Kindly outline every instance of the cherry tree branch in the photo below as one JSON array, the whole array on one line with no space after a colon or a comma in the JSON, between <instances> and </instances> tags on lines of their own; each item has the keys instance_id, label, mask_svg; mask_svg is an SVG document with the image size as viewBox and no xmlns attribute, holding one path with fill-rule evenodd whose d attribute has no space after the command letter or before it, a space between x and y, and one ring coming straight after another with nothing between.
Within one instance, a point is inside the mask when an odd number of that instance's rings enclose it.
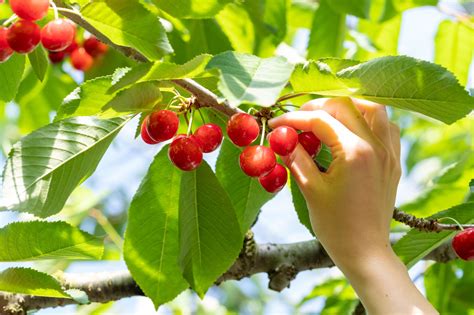
<instances>
[{"instance_id":1,"label":"cherry tree branch","mask_svg":"<svg viewBox=\"0 0 474 315\"><path fill-rule=\"evenodd\" d=\"M289 244L256 244L251 233L247 233L243 248L238 258L228 271L223 274L216 282L216 286L227 280L239 280L260 273L267 273L269 277L269 288L276 291L281 291L289 286L291 281L301 272L316 269L334 267L333 262L320 243L316 240L307 241ZM88 296L90 302L104 303L134 296L144 296L143 292L132 278L128 271L119 272L77 273L65 273L56 277L64 289L77 289L85 292ZM40 297L28 295L4 293L0 292L0 314L24 314L28 311L74 304L78 304L76 300L69 299ZM447 262L453 260L456 256L449 243L445 243L428 254L424 259L440 262ZM399 234L391 236L392 244L400 238Z\"/></svg>"},{"instance_id":2,"label":"cherry tree branch","mask_svg":"<svg viewBox=\"0 0 474 315\"><path fill-rule=\"evenodd\" d=\"M403 223L412 228L428 232L440 232L444 230L459 230L463 229L474 228L474 224L463 224L459 225L455 224L443 224L438 222L440 221L433 219L417 218L417 217L406 213L399 209L400 208L394 207L393 219L399 222Z\"/></svg>"}]
</instances>

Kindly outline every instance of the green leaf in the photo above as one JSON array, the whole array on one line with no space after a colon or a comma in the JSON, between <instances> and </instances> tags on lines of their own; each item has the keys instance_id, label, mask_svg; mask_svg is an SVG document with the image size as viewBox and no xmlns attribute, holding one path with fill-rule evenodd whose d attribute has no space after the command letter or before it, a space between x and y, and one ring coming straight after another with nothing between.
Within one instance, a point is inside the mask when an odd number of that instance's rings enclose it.
<instances>
[{"instance_id":1,"label":"green leaf","mask_svg":"<svg viewBox=\"0 0 474 315\"><path fill-rule=\"evenodd\" d=\"M104 0L100 1L90 2L82 8L81 12L86 21L88 22L106 36L113 42L118 45L127 46L135 48L149 59L154 60L160 59L163 56L173 52L172 48L169 43L165 31L158 18L153 13L149 11L137 0Z\"/></svg>"},{"instance_id":2,"label":"green leaf","mask_svg":"<svg viewBox=\"0 0 474 315\"><path fill-rule=\"evenodd\" d=\"M272 106L278 98L280 93L285 86L293 70L293 65L289 64L283 57L276 57L263 59L250 55L231 52L227 52L216 56L207 64L207 69L217 68L221 71L219 89L229 102L231 106L236 107L243 103L250 103L263 106Z\"/></svg>"},{"instance_id":3,"label":"green leaf","mask_svg":"<svg viewBox=\"0 0 474 315\"><path fill-rule=\"evenodd\" d=\"M179 207L180 185L182 172L172 165L167 154L167 148L165 146L155 158L140 186L130 206L127 229L125 234L124 255L128 268L140 287L153 302L156 308L173 299L189 286L182 276L178 263L179 249L178 216Z\"/></svg>"},{"instance_id":4,"label":"green leaf","mask_svg":"<svg viewBox=\"0 0 474 315\"><path fill-rule=\"evenodd\" d=\"M227 3L232 2L232 0L176 0L172 1L166 0L151 0L158 8L163 10L175 17L182 18L190 18L195 19L210 18L217 14Z\"/></svg>"},{"instance_id":5,"label":"green leaf","mask_svg":"<svg viewBox=\"0 0 474 315\"><path fill-rule=\"evenodd\" d=\"M356 16L365 19L369 17L370 8L371 4L371 0L361 0L357 1L349 0L326 0L330 7L335 11L344 14L348 14Z\"/></svg>"},{"instance_id":6,"label":"green leaf","mask_svg":"<svg viewBox=\"0 0 474 315\"><path fill-rule=\"evenodd\" d=\"M397 1L393 1L393 3L395 7L399 12L407 10L411 8L417 7L420 6L435 6L437 5L439 0L395 0Z\"/></svg>"},{"instance_id":7,"label":"green leaf","mask_svg":"<svg viewBox=\"0 0 474 315\"><path fill-rule=\"evenodd\" d=\"M7 208L13 210L31 213L39 217L47 217L60 211L69 196L74 189L94 172L103 155L116 135L129 119L120 118L105 120L89 117L77 117L47 125L25 137L12 148L3 173L3 194Z\"/></svg>"},{"instance_id":8,"label":"green leaf","mask_svg":"<svg viewBox=\"0 0 474 315\"><path fill-rule=\"evenodd\" d=\"M253 53L255 44L255 29L248 13L242 6L234 3L230 3L216 16L216 20L222 29L222 30L227 36L231 44L234 51L242 53Z\"/></svg>"},{"instance_id":9,"label":"green leaf","mask_svg":"<svg viewBox=\"0 0 474 315\"><path fill-rule=\"evenodd\" d=\"M242 236L248 231L256 219L262 206L274 196L274 195L267 192L262 188L257 179L246 176L240 168L238 162L239 156L242 150L234 145L226 139L223 143L220 152L216 165L216 175L223 187L227 192L233 204L240 225Z\"/></svg>"},{"instance_id":10,"label":"green leaf","mask_svg":"<svg viewBox=\"0 0 474 315\"><path fill-rule=\"evenodd\" d=\"M450 20L446 20L440 23L435 40L435 62L445 67L454 73L459 80L461 84L466 85L468 81L469 69L470 64L471 64L474 51L474 29L469 27L461 22L454 22Z\"/></svg>"},{"instance_id":11,"label":"green leaf","mask_svg":"<svg viewBox=\"0 0 474 315\"><path fill-rule=\"evenodd\" d=\"M329 5L327 0L322 0L314 15L308 47L308 59L316 59L324 57L338 57L342 56L343 50L343 44L346 32L346 16L343 14L335 12Z\"/></svg>"},{"instance_id":12,"label":"green leaf","mask_svg":"<svg viewBox=\"0 0 474 315\"><path fill-rule=\"evenodd\" d=\"M389 56L375 59L339 70L332 70L333 67L321 61L299 66L295 71L291 79L292 84L295 92L307 92L329 96L349 96L361 98L387 105L421 113L449 124L467 115L474 107L474 101L460 85L452 74L438 65L404 56Z\"/></svg>"},{"instance_id":13,"label":"green leaf","mask_svg":"<svg viewBox=\"0 0 474 315\"><path fill-rule=\"evenodd\" d=\"M424 276L424 283L427 297L434 308L442 314L445 314L449 312L448 306L452 292L459 280L457 279L454 268L451 264L442 263L436 263L427 269Z\"/></svg>"},{"instance_id":14,"label":"green leaf","mask_svg":"<svg viewBox=\"0 0 474 315\"><path fill-rule=\"evenodd\" d=\"M103 252L103 241L96 237L80 230L64 222L53 222L33 221L31 222L18 222L10 224L0 229L0 261L23 261L53 259L68 259L72 260L87 259L101 259Z\"/></svg>"},{"instance_id":15,"label":"green leaf","mask_svg":"<svg viewBox=\"0 0 474 315\"><path fill-rule=\"evenodd\" d=\"M304 225L311 234L314 235L313 229L311 223L309 215L309 211L307 206L306 201L299 187L293 177L294 176L290 176L290 187L292 198L293 205L297 214L299 220L302 225Z\"/></svg>"},{"instance_id":16,"label":"green leaf","mask_svg":"<svg viewBox=\"0 0 474 315\"><path fill-rule=\"evenodd\" d=\"M49 62L45 51L41 45L39 45L34 51L29 54L28 55L29 60L34 71L37 77L42 82L45 76L45 75L48 68Z\"/></svg>"},{"instance_id":17,"label":"green leaf","mask_svg":"<svg viewBox=\"0 0 474 315\"><path fill-rule=\"evenodd\" d=\"M210 286L230 267L237 257L242 246L242 236L237 218L230 199L207 163L203 162L199 168L192 172L187 172L182 175L180 200L179 205L179 226L180 256L179 263L184 277L195 291L202 297Z\"/></svg>"},{"instance_id":18,"label":"green leaf","mask_svg":"<svg viewBox=\"0 0 474 315\"><path fill-rule=\"evenodd\" d=\"M412 229L396 243L393 247L396 253L409 268L424 257L433 250L454 236L458 232L454 231L443 231L439 233L427 233ZM450 217L455 219L462 224L470 224L474 223L474 203L464 203L438 213L428 218L431 219L437 219L445 217Z\"/></svg>"},{"instance_id":19,"label":"green leaf","mask_svg":"<svg viewBox=\"0 0 474 315\"><path fill-rule=\"evenodd\" d=\"M0 273L0 291L38 296L57 298L71 298L61 287L57 280L47 274L28 268L9 268Z\"/></svg>"},{"instance_id":20,"label":"green leaf","mask_svg":"<svg viewBox=\"0 0 474 315\"><path fill-rule=\"evenodd\" d=\"M25 56L18 54L13 54L6 62L0 63L0 99L7 102L12 100L15 96L22 78L25 67Z\"/></svg>"}]
</instances>

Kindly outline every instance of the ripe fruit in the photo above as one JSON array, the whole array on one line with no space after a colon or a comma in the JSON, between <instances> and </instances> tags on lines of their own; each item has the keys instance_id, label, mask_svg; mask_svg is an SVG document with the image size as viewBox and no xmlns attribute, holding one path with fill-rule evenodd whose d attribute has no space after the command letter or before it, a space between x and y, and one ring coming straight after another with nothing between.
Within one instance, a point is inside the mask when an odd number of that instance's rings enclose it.
<instances>
[{"instance_id":1,"label":"ripe fruit","mask_svg":"<svg viewBox=\"0 0 474 315\"><path fill-rule=\"evenodd\" d=\"M66 49L65 47L64 52L67 54L72 54L72 52L79 48L79 46L76 40L74 38L72 42Z\"/></svg>"},{"instance_id":2,"label":"ripe fruit","mask_svg":"<svg viewBox=\"0 0 474 315\"><path fill-rule=\"evenodd\" d=\"M64 59L66 55L67 54L63 51L58 51L60 52L49 52L48 56L51 62L52 63L54 64L61 63Z\"/></svg>"},{"instance_id":3,"label":"ripe fruit","mask_svg":"<svg viewBox=\"0 0 474 315\"><path fill-rule=\"evenodd\" d=\"M274 152L282 156L286 156L293 152L296 147L298 143L298 134L295 129L285 126L280 126L272 131L269 135L268 138L269 143Z\"/></svg>"},{"instance_id":4,"label":"ripe fruit","mask_svg":"<svg viewBox=\"0 0 474 315\"><path fill-rule=\"evenodd\" d=\"M91 56L86 52L84 48L80 47L72 52L71 55L71 62L74 68L78 70L85 71L89 70L92 66L94 61L92 56Z\"/></svg>"},{"instance_id":5,"label":"ripe fruit","mask_svg":"<svg viewBox=\"0 0 474 315\"><path fill-rule=\"evenodd\" d=\"M469 228L460 232L454 237L452 242L452 246L454 250L459 257L464 260L474 260L474 228Z\"/></svg>"},{"instance_id":6,"label":"ripe fruit","mask_svg":"<svg viewBox=\"0 0 474 315\"><path fill-rule=\"evenodd\" d=\"M148 144L155 144L160 143L151 138L148 132L148 130L149 116L147 116L142 123L141 128L141 136L143 141Z\"/></svg>"},{"instance_id":7,"label":"ripe fruit","mask_svg":"<svg viewBox=\"0 0 474 315\"><path fill-rule=\"evenodd\" d=\"M169 148L169 159L173 162L175 166L184 171L191 171L197 168L201 163L203 158L203 154L201 149L198 143L190 136L182 135L178 135L172 142Z\"/></svg>"},{"instance_id":8,"label":"ripe fruit","mask_svg":"<svg viewBox=\"0 0 474 315\"><path fill-rule=\"evenodd\" d=\"M228 122L227 127L227 133L231 141L238 146L246 146L250 144L257 139L260 132L260 128L257 122L254 117L248 114L244 113L239 113L232 116Z\"/></svg>"},{"instance_id":9,"label":"ripe fruit","mask_svg":"<svg viewBox=\"0 0 474 315\"><path fill-rule=\"evenodd\" d=\"M280 164L276 164L274 168L271 172L266 175L259 177L259 181L265 190L271 193L275 193L280 191L287 184L288 174L285 167Z\"/></svg>"},{"instance_id":10,"label":"ripe fruit","mask_svg":"<svg viewBox=\"0 0 474 315\"><path fill-rule=\"evenodd\" d=\"M49 0L10 0L10 5L13 12L21 18L26 20L33 21L39 20L46 16L49 8Z\"/></svg>"},{"instance_id":11,"label":"ripe fruit","mask_svg":"<svg viewBox=\"0 0 474 315\"><path fill-rule=\"evenodd\" d=\"M272 149L264 146L257 145L255 146L250 146L244 149L240 156L240 166L244 173L251 177L258 177L263 176L267 174L272 171L276 164L276 157Z\"/></svg>"},{"instance_id":12,"label":"ripe fruit","mask_svg":"<svg viewBox=\"0 0 474 315\"><path fill-rule=\"evenodd\" d=\"M33 51L35 47L39 44L40 40L40 35L41 31L39 26L33 22L26 20L19 20L10 27L7 33L7 40L10 47L16 52L25 54Z\"/></svg>"},{"instance_id":13,"label":"ripe fruit","mask_svg":"<svg viewBox=\"0 0 474 315\"><path fill-rule=\"evenodd\" d=\"M75 28L73 24L68 21L64 19L57 19L52 21L45 25L41 31L41 41L44 47L50 51L55 52L64 50L69 47L72 43L74 39L75 33Z\"/></svg>"},{"instance_id":14,"label":"ripe fruit","mask_svg":"<svg viewBox=\"0 0 474 315\"><path fill-rule=\"evenodd\" d=\"M95 37L90 37L84 41L83 46L86 50L91 56L96 57L106 53L108 49L108 46L100 41Z\"/></svg>"},{"instance_id":15,"label":"ripe fruit","mask_svg":"<svg viewBox=\"0 0 474 315\"><path fill-rule=\"evenodd\" d=\"M174 137L178 131L179 125L179 119L176 113L172 111L166 110L160 110L149 115L148 132L152 139L158 142L162 142L170 139Z\"/></svg>"},{"instance_id":16,"label":"ripe fruit","mask_svg":"<svg viewBox=\"0 0 474 315\"><path fill-rule=\"evenodd\" d=\"M313 158L318 154L321 149L322 144L320 140L311 132L303 132L298 135L298 139L300 144L301 144L311 157Z\"/></svg>"},{"instance_id":17,"label":"ripe fruit","mask_svg":"<svg viewBox=\"0 0 474 315\"><path fill-rule=\"evenodd\" d=\"M204 153L209 153L215 151L219 146L222 142L223 138L223 134L221 129L218 125L214 124L206 124L201 126L194 132L194 136L197 141L200 145Z\"/></svg>"},{"instance_id":18,"label":"ripe fruit","mask_svg":"<svg viewBox=\"0 0 474 315\"><path fill-rule=\"evenodd\" d=\"M13 53L13 51L9 45L6 38L8 30L7 28L3 27L0 26L0 62L3 62L7 60Z\"/></svg>"}]
</instances>

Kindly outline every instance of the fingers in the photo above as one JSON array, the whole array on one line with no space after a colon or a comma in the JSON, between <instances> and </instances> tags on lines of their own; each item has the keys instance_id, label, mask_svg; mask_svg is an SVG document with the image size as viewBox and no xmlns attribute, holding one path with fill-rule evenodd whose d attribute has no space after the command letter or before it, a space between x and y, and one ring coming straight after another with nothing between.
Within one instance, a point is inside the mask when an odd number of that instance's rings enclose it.
<instances>
[{"instance_id":1,"label":"fingers","mask_svg":"<svg viewBox=\"0 0 474 315\"><path fill-rule=\"evenodd\" d=\"M299 143L293 153L288 156L281 157L284 162L291 172L298 185L304 194L314 192L314 188L320 186L322 183L322 176L315 162L314 161Z\"/></svg>"},{"instance_id":2,"label":"fingers","mask_svg":"<svg viewBox=\"0 0 474 315\"><path fill-rule=\"evenodd\" d=\"M401 153L401 144L400 133L400 129L396 124L392 123L390 123L390 129L392 145L394 150L395 156L397 159L398 163L400 163Z\"/></svg>"},{"instance_id":3,"label":"fingers","mask_svg":"<svg viewBox=\"0 0 474 315\"><path fill-rule=\"evenodd\" d=\"M309 102L302 106L300 110L306 111L319 110L323 110L327 112L332 116L339 121L356 135L365 140L371 142L374 138L373 134L366 121L359 110L355 106L352 100L347 97L341 97L332 99L324 98L316 99Z\"/></svg>"},{"instance_id":4,"label":"fingers","mask_svg":"<svg viewBox=\"0 0 474 315\"><path fill-rule=\"evenodd\" d=\"M391 129L389 125L389 121L387 113L385 106L370 101L352 98L354 104L364 116L370 128L375 135L386 147L390 148L392 144L391 137Z\"/></svg>"}]
</instances>

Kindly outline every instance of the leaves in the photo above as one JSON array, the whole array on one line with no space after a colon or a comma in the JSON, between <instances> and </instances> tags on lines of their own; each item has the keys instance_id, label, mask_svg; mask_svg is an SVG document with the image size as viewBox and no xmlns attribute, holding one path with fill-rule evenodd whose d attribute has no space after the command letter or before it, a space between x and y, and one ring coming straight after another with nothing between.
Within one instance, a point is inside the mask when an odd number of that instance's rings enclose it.
<instances>
[{"instance_id":1,"label":"leaves","mask_svg":"<svg viewBox=\"0 0 474 315\"><path fill-rule=\"evenodd\" d=\"M346 0L326 0L330 7L337 12L344 14L348 14L356 16L365 19L369 17L370 8L371 4L371 0L362 0L358 1Z\"/></svg>"},{"instance_id":2,"label":"leaves","mask_svg":"<svg viewBox=\"0 0 474 315\"><path fill-rule=\"evenodd\" d=\"M344 95L367 99L375 102L421 113L449 124L467 115L474 107L474 101L459 84L453 75L438 65L404 56L389 56L375 59L338 70L331 70L332 66L328 65L324 60L307 65L298 67L292 77L291 82L296 92L309 92L329 96L340 96Z\"/></svg>"},{"instance_id":3,"label":"leaves","mask_svg":"<svg viewBox=\"0 0 474 315\"><path fill-rule=\"evenodd\" d=\"M304 225L311 234L314 235L313 229L311 223L309 215L309 211L307 206L306 201L302 193L293 176L290 176L290 187L292 198L293 205L297 214L300 223Z\"/></svg>"},{"instance_id":4,"label":"leaves","mask_svg":"<svg viewBox=\"0 0 474 315\"><path fill-rule=\"evenodd\" d=\"M89 2L81 11L84 19L106 36L113 42L118 45L127 46L135 48L149 59L154 60L160 59L163 56L172 53L173 50L168 41L165 31L158 18L144 7L138 0L106 0L102 1Z\"/></svg>"},{"instance_id":5,"label":"leaves","mask_svg":"<svg viewBox=\"0 0 474 315\"><path fill-rule=\"evenodd\" d=\"M29 60L34 71L37 77L42 82L45 76L45 75L48 68L49 62L47 58L46 53L42 46L40 44L34 51L29 54L28 55Z\"/></svg>"},{"instance_id":6,"label":"leaves","mask_svg":"<svg viewBox=\"0 0 474 315\"><path fill-rule=\"evenodd\" d=\"M7 102L12 100L15 96L17 92L25 67L25 56L18 54L13 54L7 62L0 63L0 99Z\"/></svg>"},{"instance_id":7,"label":"leaves","mask_svg":"<svg viewBox=\"0 0 474 315\"><path fill-rule=\"evenodd\" d=\"M216 56L207 64L207 69L217 68L221 71L219 89L229 102L231 106L236 107L243 103L251 103L263 106L270 106L274 104L283 88L286 84L293 70L293 65L289 64L284 58L278 57L263 59L250 55L227 52Z\"/></svg>"},{"instance_id":8,"label":"leaves","mask_svg":"<svg viewBox=\"0 0 474 315\"><path fill-rule=\"evenodd\" d=\"M273 194L268 193L262 188L257 179L246 176L239 167L238 160L240 154L242 150L234 145L229 141L225 140L222 145L216 165L216 175L223 187L227 192L235 209L240 226L242 234L243 235L247 232L255 221L262 206L273 197Z\"/></svg>"},{"instance_id":9,"label":"leaves","mask_svg":"<svg viewBox=\"0 0 474 315\"><path fill-rule=\"evenodd\" d=\"M179 252L178 227L178 219L180 188L182 172L172 165L167 156L167 148L163 148L152 163L135 196L130 206L127 229L125 237L124 256L128 268L140 287L153 302L156 308L162 304L171 300L189 286L182 276L178 263Z\"/></svg>"},{"instance_id":10,"label":"leaves","mask_svg":"<svg viewBox=\"0 0 474 315\"><path fill-rule=\"evenodd\" d=\"M179 262L184 277L195 291L202 297L215 280L227 270L235 260L242 246L242 236L237 218L230 199L207 163L203 163L196 171L184 173L182 177L179 207L179 227L180 257Z\"/></svg>"},{"instance_id":11,"label":"leaves","mask_svg":"<svg viewBox=\"0 0 474 315\"><path fill-rule=\"evenodd\" d=\"M44 273L28 268L9 268L0 273L0 291L38 296L57 298L71 298L68 294L64 292L59 283L52 277Z\"/></svg>"},{"instance_id":12,"label":"leaves","mask_svg":"<svg viewBox=\"0 0 474 315\"><path fill-rule=\"evenodd\" d=\"M29 260L62 259L73 259L77 260L92 259L101 259L103 251L103 247L102 240L94 236L84 232L64 222L51 222L33 221L31 222L18 222L10 224L0 229L0 261L25 261Z\"/></svg>"},{"instance_id":13,"label":"leaves","mask_svg":"<svg viewBox=\"0 0 474 315\"><path fill-rule=\"evenodd\" d=\"M430 252L454 236L458 232L454 231L443 231L439 233L427 233L412 229L393 246L396 253L406 265L410 268L418 261L424 257ZM459 205L438 213L428 218L431 219L437 219L447 217L455 218L460 224L470 224L474 223L474 202Z\"/></svg>"},{"instance_id":14,"label":"leaves","mask_svg":"<svg viewBox=\"0 0 474 315\"><path fill-rule=\"evenodd\" d=\"M218 13L227 3L232 2L232 0L177 0L173 1L163 0L151 0L158 8L163 10L175 17L182 18L194 18L192 19L208 18L212 17Z\"/></svg>"},{"instance_id":15,"label":"leaves","mask_svg":"<svg viewBox=\"0 0 474 315\"><path fill-rule=\"evenodd\" d=\"M40 217L47 217L60 211L73 189L92 174L113 139L128 120L123 118L104 120L88 117L77 117L51 124L37 130L24 138L14 146L9 155L3 174L3 194L5 198L5 205L10 209L23 212L28 212Z\"/></svg>"}]
</instances>

